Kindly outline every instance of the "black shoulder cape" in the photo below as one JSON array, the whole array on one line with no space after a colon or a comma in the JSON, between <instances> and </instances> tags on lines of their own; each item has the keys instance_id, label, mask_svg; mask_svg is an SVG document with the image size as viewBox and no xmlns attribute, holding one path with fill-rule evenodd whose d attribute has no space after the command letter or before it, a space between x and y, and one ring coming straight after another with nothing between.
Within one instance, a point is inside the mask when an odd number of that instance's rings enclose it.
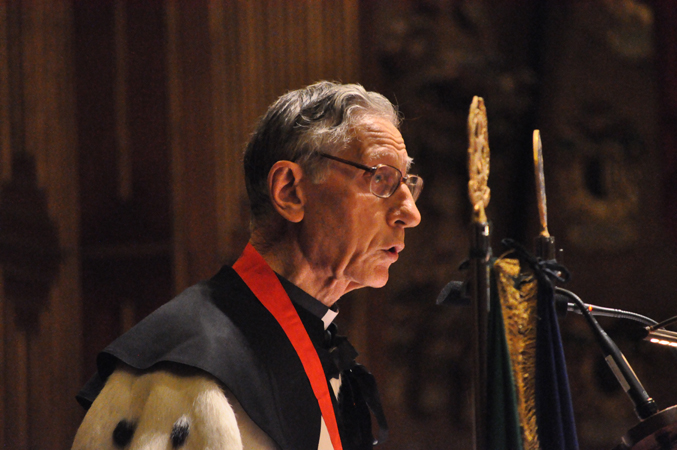
<instances>
[{"instance_id":1,"label":"black shoulder cape","mask_svg":"<svg viewBox=\"0 0 677 450\"><path fill-rule=\"evenodd\" d=\"M283 449L298 450L316 450L319 441L321 413L302 364L280 325L258 300L232 268L224 266L219 273L209 281L198 283L158 309L107 347L97 358L97 373L78 394L78 400L86 409L91 405L119 361L143 371L163 362L176 363L200 369L214 376L231 390L252 420ZM315 346L324 333L321 322L308 326L308 316L298 312ZM327 357L319 354L324 367Z\"/></svg>"}]
</instances>

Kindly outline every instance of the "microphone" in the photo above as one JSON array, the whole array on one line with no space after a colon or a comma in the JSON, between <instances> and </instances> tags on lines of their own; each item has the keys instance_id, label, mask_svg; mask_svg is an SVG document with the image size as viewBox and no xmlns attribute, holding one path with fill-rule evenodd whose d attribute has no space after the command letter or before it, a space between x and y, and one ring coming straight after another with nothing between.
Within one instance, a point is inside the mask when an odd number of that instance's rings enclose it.
<instances>
[{"instance_id":1,"label":"microphone","mask_svg":"<svg viewBox=\"0 0 677 450\"><path fill-rule=\"evenodd\" d=\"M630 398L634 405L637 416L642 420L649 418L658 412L658 408L654 400L649 396L622 353L615 343L602 328L594 317L590 309L590 305L586 305L579 297L570 291L557 287L555 292L560 294L573 301L587 321L601 348L607 363L626 393Z\"/></svg>"},{"instance_id":2,"label":"microphone","mask_svg":"<svg viewBox=\"0 0 677 450\"><path fill-rule=\"evenodd\" d=\"M648 326L652 326L658 324L655 320L637 313L622 310L618 309L610 308L584 303L585 309L594 316L599 316L632 320ZM582 315L584 315L576 303L570 301L570 297L567 295L558 291L562 288L556 287L555 296L555 305L557 313L560 318L564 318L568 312L573 312Z\"/></svg>"},{"instance_id":3,"label":"microphone","mask_svg":"<svg viewBox=\"0 0 677 450\"><path fill-rule=\"evenodd\" d=\"M469 305L471 301L468 291L468 287L467 282L452 280L446 284L437 297L436 302L437 305L463 306ZM655 326L658 322L646 316L633 312L584 303L585 309L594 316L599 316L630 320L641 323L647 326ZM556 287L554 299L556 312L559 318L565 318L568 312L576 313L580 315L584 315L578 305L570 300L570 296L558 291L562 288ZM676 342L672 347L677 346L677 337L673 336L671 342Z\"/></svg>"}]
</instances>

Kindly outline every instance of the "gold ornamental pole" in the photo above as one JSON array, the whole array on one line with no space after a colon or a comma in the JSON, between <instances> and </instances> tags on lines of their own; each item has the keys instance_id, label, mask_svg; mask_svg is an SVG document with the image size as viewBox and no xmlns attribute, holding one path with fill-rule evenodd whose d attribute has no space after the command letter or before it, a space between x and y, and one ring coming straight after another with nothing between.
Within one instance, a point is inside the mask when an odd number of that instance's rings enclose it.
<instances>
[{"instance_id":1,"label":"gold ornamental pole","mask_svg":"<svg viewBox=\"0 0 677 450\"><path fill-rule=\"evenodd\" d=\"M474 343L473 380L474 420L474 450L486 450L487 434L487 409L486 404L487 382L487 324L490 295L490 268L489 261L491 256L490 239L490 228L485 211L490 201L490 190L487 185L489 173L489 163L490 155L488 137L488 125L485 105L482 98L475 96L471 105L468 120L469 143L468 156L469 181L468 186L469 198L473 208L470 236L470 266L469 281L470 295L473 302Z\"/></svg>"},{"instance_id":2,"label":"gold ornamental pole","mask_svg":"<svg viewBox=\"0 0 677 450\"><path fill-rule=\"evenodd\" d=\"M533 135L533 153L536 189L537 201L541 230L539 234L535 239L535 255L544 260L556 260L555 242L555 238L549 234L547 223L547 209L544 174L544 167L542 151L542 144L539 130L534 130Z\"/></svg>"}]
</instances>

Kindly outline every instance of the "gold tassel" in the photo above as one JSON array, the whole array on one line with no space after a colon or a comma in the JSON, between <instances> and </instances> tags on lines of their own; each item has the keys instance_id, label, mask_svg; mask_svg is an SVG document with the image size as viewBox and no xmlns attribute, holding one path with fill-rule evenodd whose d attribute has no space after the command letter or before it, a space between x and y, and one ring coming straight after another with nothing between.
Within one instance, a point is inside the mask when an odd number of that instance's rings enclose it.
<instances>
[{"instance_id":1,"label":"gold tassel","mask_svg":"<svg viewBox=\"0 0 677 450\"><path fill-rule=\"evenodd\" d=\"M535 373L537 314L537 283L532 274L525 274L521 272L519 263L516 259L499 258L494 265L497 279L498 290L502 308L506 338L509 350L517 398L517 408L522 430L523 446L524 450L538 450L539 446L536 420L535 397Z\"/></svg>"}]
</instances>

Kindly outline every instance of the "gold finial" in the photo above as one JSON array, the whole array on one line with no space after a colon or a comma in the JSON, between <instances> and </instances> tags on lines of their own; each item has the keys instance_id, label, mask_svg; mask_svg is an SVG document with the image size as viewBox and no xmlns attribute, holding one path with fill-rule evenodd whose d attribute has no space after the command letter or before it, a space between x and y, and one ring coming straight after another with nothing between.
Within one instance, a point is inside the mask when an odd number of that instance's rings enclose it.
<instances>
[{"instance_id":1,"label":"gold finial","mask_svg":"<svg viewBox=\"0 0 677 450\"><path fill-rule=\"evenodd\" d=\"M471 105L468 120L469 143L468 154L469 181L468 185L470 201L473 207L473 221L476 223L485 223L487 219L485 211L490 201L490 190L487 185L489 173L489 164L490 154L488 138L488 125L485 105L482 98L475 96Z\"/></svg>"},{"instance_id":2,"label":"gold finial","mask_svg":"<svg viewBox=\"0 0 677 450\"><path fill-rule=\"evenodd\" d=\"M533 152L536 187L537 202L541 227L540 235L544 237L550 237L547 226L547 209L545 188L544 173L542 149L542 144L539 130L534 130L533 135Z\"/></svg>"}]
</instances>

